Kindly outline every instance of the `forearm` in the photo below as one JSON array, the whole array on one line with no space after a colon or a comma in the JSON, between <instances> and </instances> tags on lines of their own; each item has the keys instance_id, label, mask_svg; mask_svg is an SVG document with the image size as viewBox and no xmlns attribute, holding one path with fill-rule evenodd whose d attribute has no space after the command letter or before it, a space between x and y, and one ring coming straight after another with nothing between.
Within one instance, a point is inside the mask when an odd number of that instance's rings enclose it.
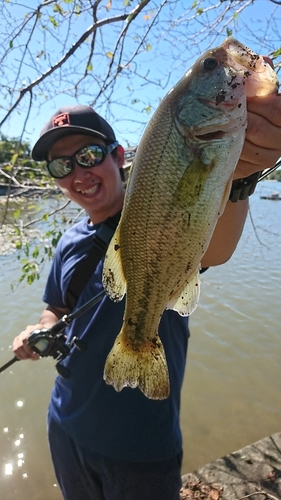
<instances>
[{"instance_id":1,"label":"forearm","mask_svg":"<svg viewBox=\"0 0 281 500\"><path fill-rule=\"evenodd\" d=\"M63 316L70 313L70 310L67 309L57 308L53 306L48 305L44 311L43 311L41 316L39 322L44 328L50 328Z\"/></svg>"},{"instance_id":2,"label":"forearm","mask_svg":"<svg viewBox=\"0 0 281 500\"><path fill-rule=\"evenodd\" d=\"M248 99L248 123L245 143L238 163L234 173L233 179L241 179L247 177L256 172L272 167L281 155L281 94L261 97L255 97ZM236 247L242 233L248 210L248 200L233 203L228 201L224 212L218 221L213 237L201 263L203 267L207 267L221 264L227 261L233 253Z\"/></svg>"},{"instance_id":3,"label":"forearm","mask_svg":"<svg viewBox=\"0 0 281 500\"><path fill-rule=\"evenodd\" d=\"M208 267L222 264L229 260L235 250L242 233L247 215L248 211L248 200L240 201L234 203L228 201L224 212L218 221L209 246L201 262L202 267Z\"/></svg>"}]
</instances>

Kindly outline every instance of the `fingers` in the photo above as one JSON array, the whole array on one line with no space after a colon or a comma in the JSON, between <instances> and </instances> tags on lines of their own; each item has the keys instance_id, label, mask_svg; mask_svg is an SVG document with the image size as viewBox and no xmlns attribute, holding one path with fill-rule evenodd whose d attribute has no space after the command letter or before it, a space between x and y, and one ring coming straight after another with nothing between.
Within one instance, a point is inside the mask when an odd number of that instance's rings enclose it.
<instances>
[{"instance_id":1,"label":"fingers","mask_svg":"<svg viewBox=\"0 0 281 500\"><path fill-rule=\"evenodd\" d=\"M271 95L259 97L254 97L248 98L247 103L247 108L249 112L264 118L270 123L278 127L281 127L281 94L274 94L276 95Z\"/></svg>"},{"instance_id":2,"label":"fingers","mask_svg":"<svg viewBox=\"0 0 281 500\"><path fill-rule=\"evenodd\" d=\"M27 342L31 332L38 328L42 328L42 325L28 325L25 330L21 332L18 336L14 338L13 345L13 351L16 357L21 360L30 359L35 360L39 359L39 355L34 352L30 347Z\"/></svg>"},{"instance_id":3,"label":"fingers","mask_svg":"<svg viewBox=\"0 0 281 500\"><path fill-rule=\"evenodd\" d=\"M256 97L248 99L248 123L245 143L235 173L234 178L246 177L257 171L261 171L273 167L281 155L281 94L273 95L261 97Z\"/></svg>"},{"instance_id":4,"label":"fingers","mask_svg":"<svg viewBox=\"0 0 281 500\"><path fill-rule=\"evenodd\" d=\"M240 159L249 164L253 164L256 168L256 170L261 170L272 167L274 165L281 155L281 151L280 147L281 146L277 147L278 142L276 140L274 145L270 146L271 142L269 138L265 146L263 140L263 139L258 140L259 135L257 134L252 137L246 138L243 149ZM281 145L281 127L278 134L280 143ZM263 135L267 135L266 133Z\"/></svg>"}]
</instances>

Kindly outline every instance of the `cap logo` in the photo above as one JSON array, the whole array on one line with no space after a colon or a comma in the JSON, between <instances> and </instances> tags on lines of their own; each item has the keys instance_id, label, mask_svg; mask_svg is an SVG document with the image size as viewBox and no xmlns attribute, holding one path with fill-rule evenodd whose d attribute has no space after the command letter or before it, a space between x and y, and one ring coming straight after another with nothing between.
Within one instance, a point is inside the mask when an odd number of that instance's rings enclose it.
<instances>
[{"instance_id":1,"label":"cap logo","mask_svg":"<svg viewBox=\"0 0 281 500\"><path fill-rule=\"evenodd\" d=\"M58 127L72 124L70 122L70 118L68 113L63 113L59 115L58 115L52 119L53 123L53 127Z\"/></svg>"}]
</instances>

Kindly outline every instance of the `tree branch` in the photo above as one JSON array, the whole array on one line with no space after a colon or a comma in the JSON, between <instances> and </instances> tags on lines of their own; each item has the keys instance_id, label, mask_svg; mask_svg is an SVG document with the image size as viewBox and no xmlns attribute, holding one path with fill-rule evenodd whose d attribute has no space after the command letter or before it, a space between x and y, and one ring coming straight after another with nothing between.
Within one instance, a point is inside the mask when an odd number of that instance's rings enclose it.
<instances>
[{"instance_id":1,"label":"tree branch","mask_svg":"<svg viewBox=\"0 0 281 500\"><path fill-rule=\"evenodd\" d=\"M20 90L18 98L0 123L0 127L5 123L8 118L17 107L27 92L31 92L32 89L39 84L64 64L75 52L81 45L89 36L92 32L105 25L117 22L126 20L131 14L124 14L99 21L90 27L71 48L58 62L47 71L43 74L37 79L32 82L25 88ZM151 0L143 0L145 1L140 3L147 3ZM135 8L133 12L135 12Z\"/></svg>"}]
</instances>

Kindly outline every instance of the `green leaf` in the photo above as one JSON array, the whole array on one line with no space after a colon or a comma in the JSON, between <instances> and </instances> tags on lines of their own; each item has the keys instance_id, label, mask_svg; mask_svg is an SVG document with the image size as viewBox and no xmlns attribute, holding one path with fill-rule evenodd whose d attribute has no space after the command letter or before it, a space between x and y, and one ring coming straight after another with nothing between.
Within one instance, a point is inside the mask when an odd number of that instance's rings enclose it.
<instances>
[{"instance_id":1,"label":"green leaf","mask_svg":"<svg viewBox=\"0 0 281 500\"><path fill-rule=\"evenodd\" d=\"M271 54L273 58L274 57L275 58L281 55L281 47L275 51Z\"/></svg>"},{"instance_id":2,"label":"green leaf","mask_svg":"<svg viewBox=\"0 0 281 500\"><path fill-rule=\"evenodd\" d=\"M56 3L54 6L53 10L55 11L53 12L57 12L63 15L64 13L64 11L60 5Z\"/></svg>"},{"instance_id":3,"label":"green leaf","mask_svg":"<svg viewBox=\"0 0 281 500\"><path fill-rule=\"evenodd\" d=\"M226 28L226 33L228 37L231 36L232 36L233 32L234 31L229 28Z\"/></svg>"},{"instance_id":4,"label":"green leaf","mask_svg":"<svg viewBox=\"0 0 281 500\"><path fill-rule=\"evenodd\" d=\"M24 252L27 257L29 256L30 245L28 242L25 244L25 248Z\"/></svg>"},{"instance_id":5,"label":"green leaf","mask_svg":"<svg viewBox=\"0 0 281 500\"><path fill-rule=\"evenodd\" d=\"M62 234L60 231L57 235L52 238L52 246L55 247L56 247L60 238Z\"/></svg>"},{"instance_id":6,"label":"green leaf","mask_svg":"<svg viewBox=\"0 0 281 500\"><path fill-rule=\"evenodd\" d=\"M16 219L18 218L21 212L20 208L19 210L18 208L13 214L13 218Z\"/></svg>"},{"instance_id":7,"label":"green leaf","mask_svg":"<svg viewBox=\"0 0 281 500\"><path fill-rule=\"evenodd\" d=\"M148 105L147 107L142 110L144 111L148 114L152 113L151 112L151 105Z\"/></svg>"},{"instance_id":8,"label":"green leaf","mask_svg":"<svg viewBox=\"0 0 281 500\"><path fill-rule=\"evenodd\" d=\"M51 23L52 23L55 28L57 28L59 25L55 18L54 17L49 15L49 19Z\"/></svg>"},{"instance_id":9,"label":"green leaf","mask_svg":"<svg viewBox=\"0 0 281 500\"><path fill-rule=\"evenodd\" d=\"M13 41L10 41L9 43L9 47L12 48L13 48Z\"/></svg>"},{"instance_id":10,"label":"green leaf","mask_svg":"<svg viewBox=\"0 0 281 500\"><path fill-rule=\"evenodd\" d=\"M32 254L33 258L37 258L39 254L39 251L40 247L38 246L36 246L35 249L34 249Z\"/></svg>"},{"instance_id":11,"label":"green leaf","mask_svg":"<svg viewBox=\"0 0 281 500\"><path fill-rule=\"evenodd\" d=\"M92 71L93 69L92 63L89 63L89 64L86 69L88 70L86 71Z\"/></svg>"},{"instance_id":12,"label":"green leaf","mask_svg":"<svg viewBox=\"0 0 281 500\"><path fill-rule=\"evenodd\" d=\"M33 274L29 274L27 277L27 283L30 285L34 282L35 278L39 279L38 273L31 273Z\"/></svg>"},{"instance_id":13,"label":"green leaf","mask_svg":"<svg viewBox=\"0 0 281 500\"><path fill-rule=\"evenodd\" d=\"M145 51L149 51L153 49L152 48L151 44L148 43L145 48L147 50Z\"/></svg>"},{"instance_id":14,"label":"green leaf","mask_svg":"<svg viewBox=\"0 0 281 500\"><path fill-rule=\"evenodd\" d=\"M14 154L13 155L11 159L12 166L13 164L14 166L18 158L18 154L16 153Z\"/></svg>"}]
</instances>

